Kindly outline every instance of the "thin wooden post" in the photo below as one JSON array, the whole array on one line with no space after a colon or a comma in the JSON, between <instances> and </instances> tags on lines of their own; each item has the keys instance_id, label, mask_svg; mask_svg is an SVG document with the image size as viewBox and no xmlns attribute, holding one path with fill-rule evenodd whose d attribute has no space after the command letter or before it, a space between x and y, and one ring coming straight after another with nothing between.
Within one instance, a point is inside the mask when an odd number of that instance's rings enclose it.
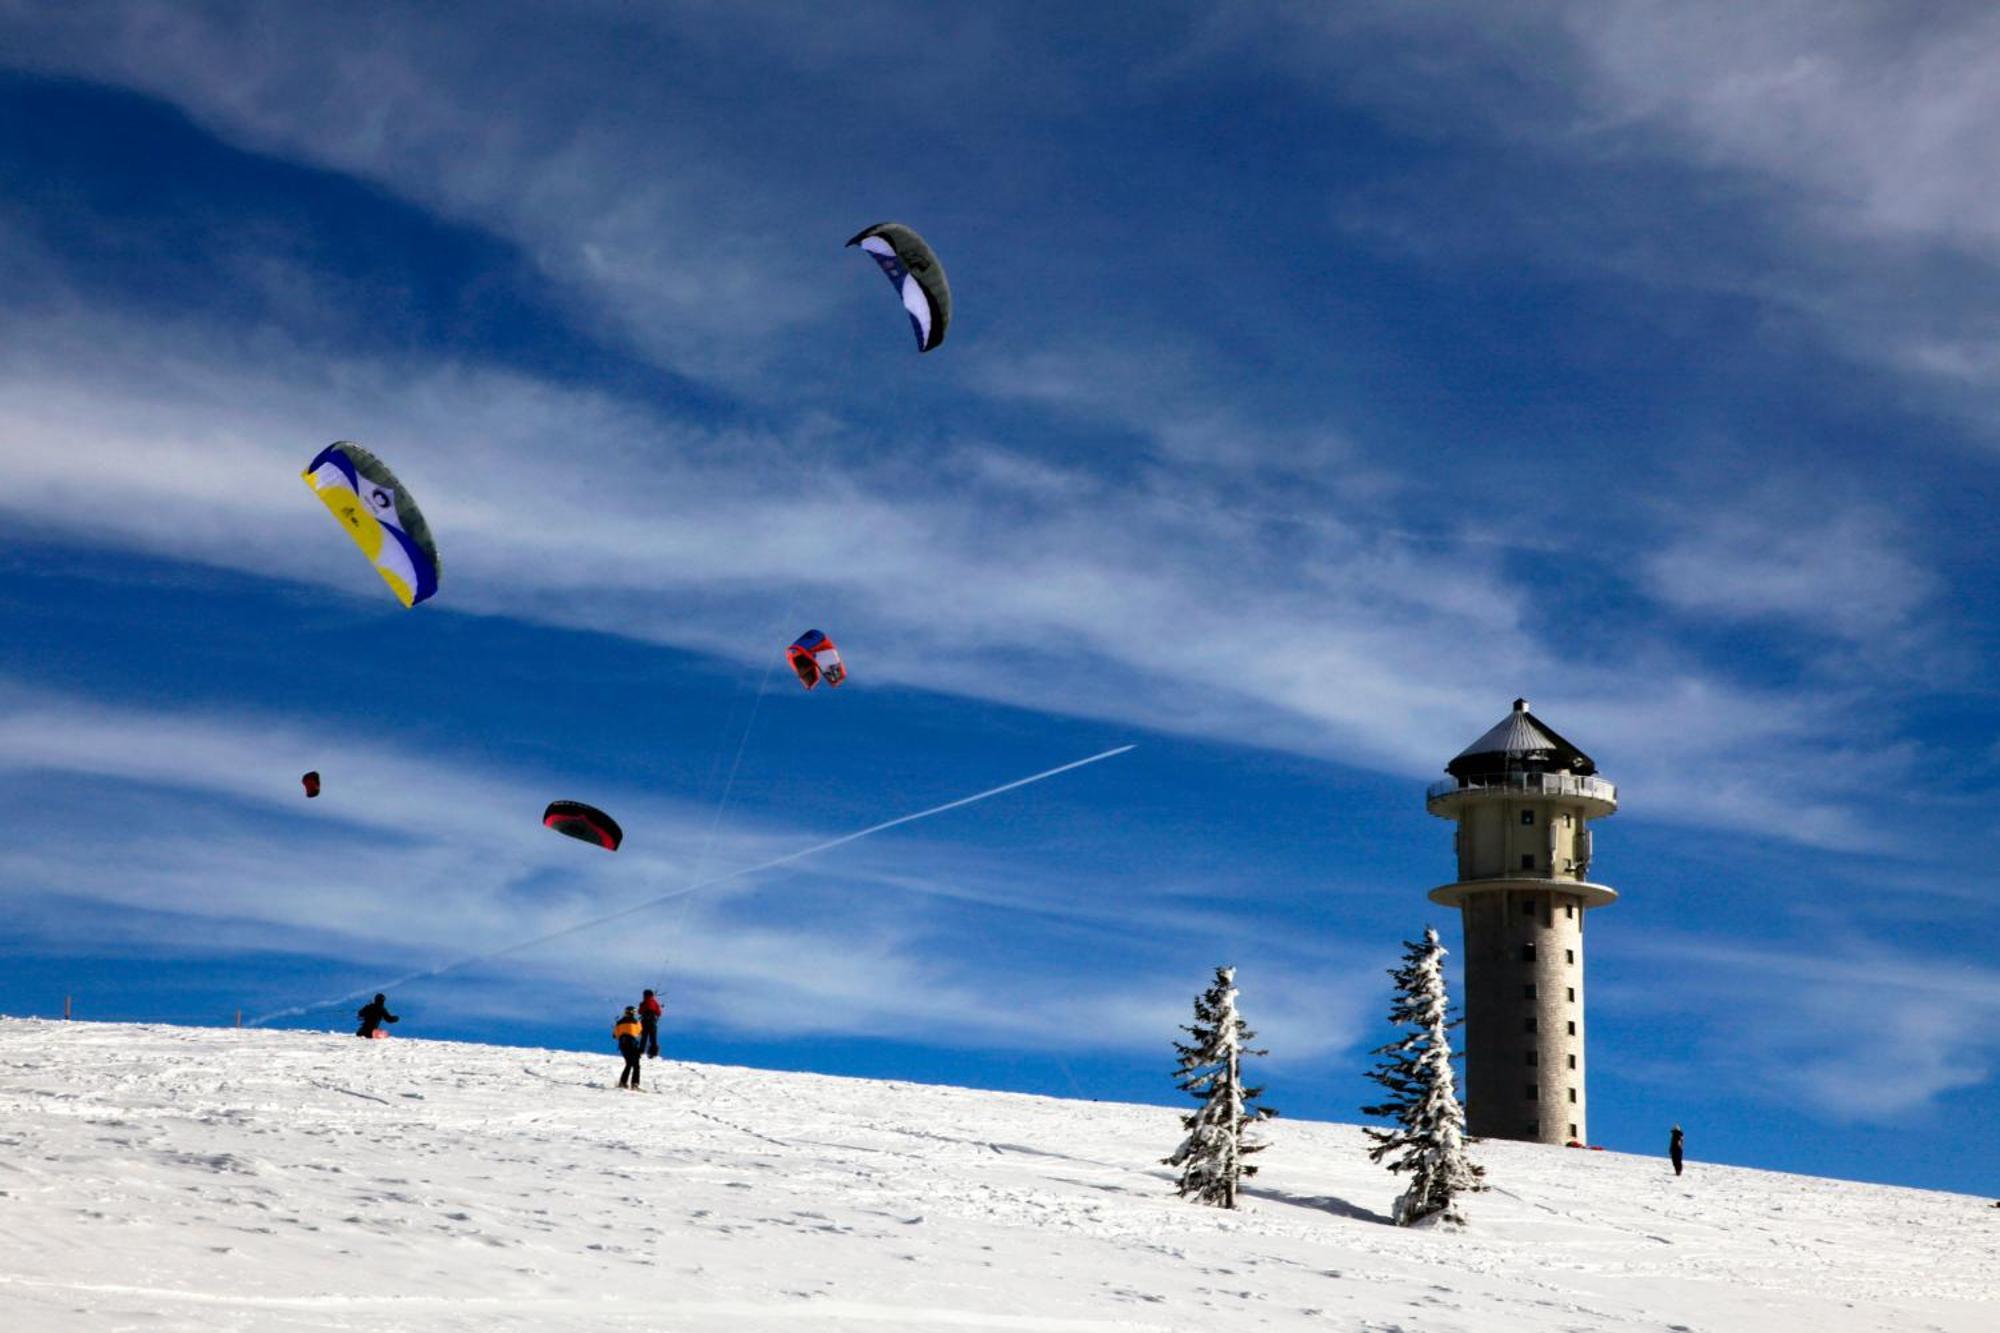
<instances>
[{"instance_id":1,"label":"thin wooden post","mask_svg":"<svg viewBox=\"0 0 2000 1333\"><path fill-rule=\"evenodd\" d=\"M242 1020L242 1012L240 1008L236 1010L235 1019L235 1026L240 1029L243 1025Z\"/></svg>"},{"instance_id":2,"label":"thin wooden post","mask_svg":"<svg viewBox=\"0 0 2000 1333\"><path fill-rule=\"evenodd\" d=\"M65 1021L70 1021L72 1012L72 997L66 993L64 1000L64 1004L63 1017Z\"/></svg>"}]
</instances>

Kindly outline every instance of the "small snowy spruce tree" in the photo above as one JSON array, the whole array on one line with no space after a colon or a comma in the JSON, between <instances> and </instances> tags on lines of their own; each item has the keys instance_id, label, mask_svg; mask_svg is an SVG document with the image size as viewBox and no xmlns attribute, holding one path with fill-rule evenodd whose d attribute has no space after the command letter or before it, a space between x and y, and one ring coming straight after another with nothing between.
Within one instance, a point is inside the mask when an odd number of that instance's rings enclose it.
<instances>
[{"instance_id":1,"label":"small snowy spruce tree","mask_svg":"<svg viewBox=\"0 0 2000 1333\"><path fill-rule=\"evenodd\" d=\"M1239 1179L1257 1172L1242 1160L1267 1145L1248 1140L1244 1127L1278 1114L1274 1109L1250 1106L1264 1089L1242 1085L1241 1058L1268 1054L1246 1046L1255 1035L1237 1013L1234 968L1218 967L1211 987L1194 1001L1194 1024L1182 1027L1191 1040L1177 1043L1179 1086L1202 1103L1182 1120L1188 1136L1164 1164L1182 1168L1177 1192L1203 1203L1234 1209Z\"/></svg>"},{"instance_id":2,"label":"small snowy spruce tree","mask_svg":"<svg viewBox=\"0 0 2000 1333\"><path fill-rule=\"evenodd\" d=\"M1435 930L1427 926L1422 942L1406 942L1403 963L1388 971L1398 987L1389 1020L1412 1030L1374 1053L1386 1057L1368 1076L1392 1094L1386 1103L1362 1108L1365 1115L1392 1118L1398 1126L1392 1130L1366 1129L1376 1143L1369 1154L1376 1163L1392 1153L1399 1154L1387 1167L1394 1173L1410 1172L1409 1186L1394 1204L1395 1223L1405 1227L1431 1221L1461 1225L1466 1221L1455 1204L1458 1193L1483 1190L1483 1169L1468 1161L1463 1140L1464 1116L1456 1095L1448 1030L1452 1026L1441 963L1446 954Z\"/></svg>"}]
</instances>

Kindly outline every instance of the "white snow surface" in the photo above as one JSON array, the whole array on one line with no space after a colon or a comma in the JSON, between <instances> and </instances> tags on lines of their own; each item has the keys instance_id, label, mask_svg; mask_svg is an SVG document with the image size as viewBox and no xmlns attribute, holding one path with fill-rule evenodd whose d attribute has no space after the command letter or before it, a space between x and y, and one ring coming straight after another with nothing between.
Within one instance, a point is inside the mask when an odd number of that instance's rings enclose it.
<instances>
[{"instance_id":1,"label":"white snow surface","mask_svg":"<svg viewBox=\"0 0 2000 1333\"><path fill-rule=\"evenodd\" d=\"M646 1094L616 1090L619 1057L398 1038L368 1043L343 1034L0 1020L0 1329L23 1333L75 1330L1026 1330L1347 1329L1423 1331L1993 1330L2000 1327L2000 1210L1982 1198L1707 1165L1696 1158L1678 1181L1663 1159L1489 1142L1473 1148L1495 1188L1467 1200L1467 1231L1399 1230L1385 1221L1400 1182L1370 1162L1357 1126L1278 1120L1235 1214L1177 1200L1163 1158L1182 1137L1172 1109L660 1061L646 1063Z\"/></svg>"}]
</instances>

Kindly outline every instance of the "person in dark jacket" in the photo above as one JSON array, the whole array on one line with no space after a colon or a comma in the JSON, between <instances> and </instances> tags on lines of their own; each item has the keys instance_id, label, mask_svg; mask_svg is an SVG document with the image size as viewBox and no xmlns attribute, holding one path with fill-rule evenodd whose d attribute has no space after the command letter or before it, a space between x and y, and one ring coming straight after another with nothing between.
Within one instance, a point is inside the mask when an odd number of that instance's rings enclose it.
<instances>
[{"instance_id":1,"label":"person in dark jacket","mask_svg":"<svg viewBox=\"0 0 2000 1333\"><path fill-rule=\"evenodd\" d=\"M618 1086L636 1091L640 1090L641 1033L642 1029L635 1006L627 1006L613 1027L613 1033L625 1062Z\"/></svg>"},{"instance_id":2,"label":"person in dark jacket","mask_svg":"<svg viewBox=\"0 0 2000 1333\"><path fill-rule=\"evenodd\" d=\"M1680 1177L1683 1167L1683 1143L1684 1137L1682 1127L1674 1125L1671 1132L1669 1153L1675 1175Z\"/></svg>"},{"instance_id":3,"label":"person in dark jacket","mask_svg":"<svg viewBox=\"0 0 2000 1333\"><path fill-rule=\"evenodd\" d=\"M652 989L645 989L639 1008L642 1030L642 1044L646 1058L655 1058L659 1056L658 1027L664 1008Z\"/></svg>"},{"instance_id":4,"label":"person in dark jacket","mask_svg":"<svg viewBox=\"0 0 2000 1333\"><path fill-rule=\"evenodd\" d=\"M384 1023L393 1024L399 1021L398 1017L390 1013L387 1008L385 995L378 993L372 1002L356 1012L361 1021L356 1036L370 1039Z\"/></svg>"}]
</instances>

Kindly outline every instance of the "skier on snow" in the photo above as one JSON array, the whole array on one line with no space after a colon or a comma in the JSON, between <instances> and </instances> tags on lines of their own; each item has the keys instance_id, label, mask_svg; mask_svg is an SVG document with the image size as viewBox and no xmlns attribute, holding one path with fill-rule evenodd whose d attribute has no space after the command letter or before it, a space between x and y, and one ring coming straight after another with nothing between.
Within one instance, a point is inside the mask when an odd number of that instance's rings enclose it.
<instances>
[{"instance_id":1,"label":"skier on snow","mask_svg":"<svg viewBox=\"0 0 2000 1333\"><path fill-rule=\"evenodd\" d=\"M664 1008L652 989L645 989L639 1006L642 1028L642 1045L646 1058L656 1058L659 1054L658 1027Z\"/></svg>"},{"instance_id":2,"label":"skier on snow","mask_svg":"<svg viewBox=\"0 0 2000 1333\"><path fill-rule=\"evenodd\" d=\"M625 1064L618 1083L620 1087L640 1091L640 1068L642 1027L635 1006L627 1006L612 1030Z\"/></svg>"},{"instance_id":3,"label":"skier on snow","mask_svg":"<svg viewBox=\"0 0 2000 1333\"><path fill-rule=\"evenodd\" d=\"M371 1038L376 1036L380 1027L385 1023L393 1024L399 1021L398 1017L388 1012L385 995L378 993L372 1002L357 1011L357 1016L361 1020L356 1035L363 1038Z\"/></svg>"},{"instance_id":4,"label":"skier on snow","mask_svg":"<svg viewBox=\"0 0 2000 1333\"><path fill-rule=\"evenodd\" d=\"M1682 1174L1683 1164L1683 1145L1684 1135L1681 1126L1675 1125L1671 1130L1669 1153L1674 1172L1677 1177Z\"/></svg>"}]
</instances>

